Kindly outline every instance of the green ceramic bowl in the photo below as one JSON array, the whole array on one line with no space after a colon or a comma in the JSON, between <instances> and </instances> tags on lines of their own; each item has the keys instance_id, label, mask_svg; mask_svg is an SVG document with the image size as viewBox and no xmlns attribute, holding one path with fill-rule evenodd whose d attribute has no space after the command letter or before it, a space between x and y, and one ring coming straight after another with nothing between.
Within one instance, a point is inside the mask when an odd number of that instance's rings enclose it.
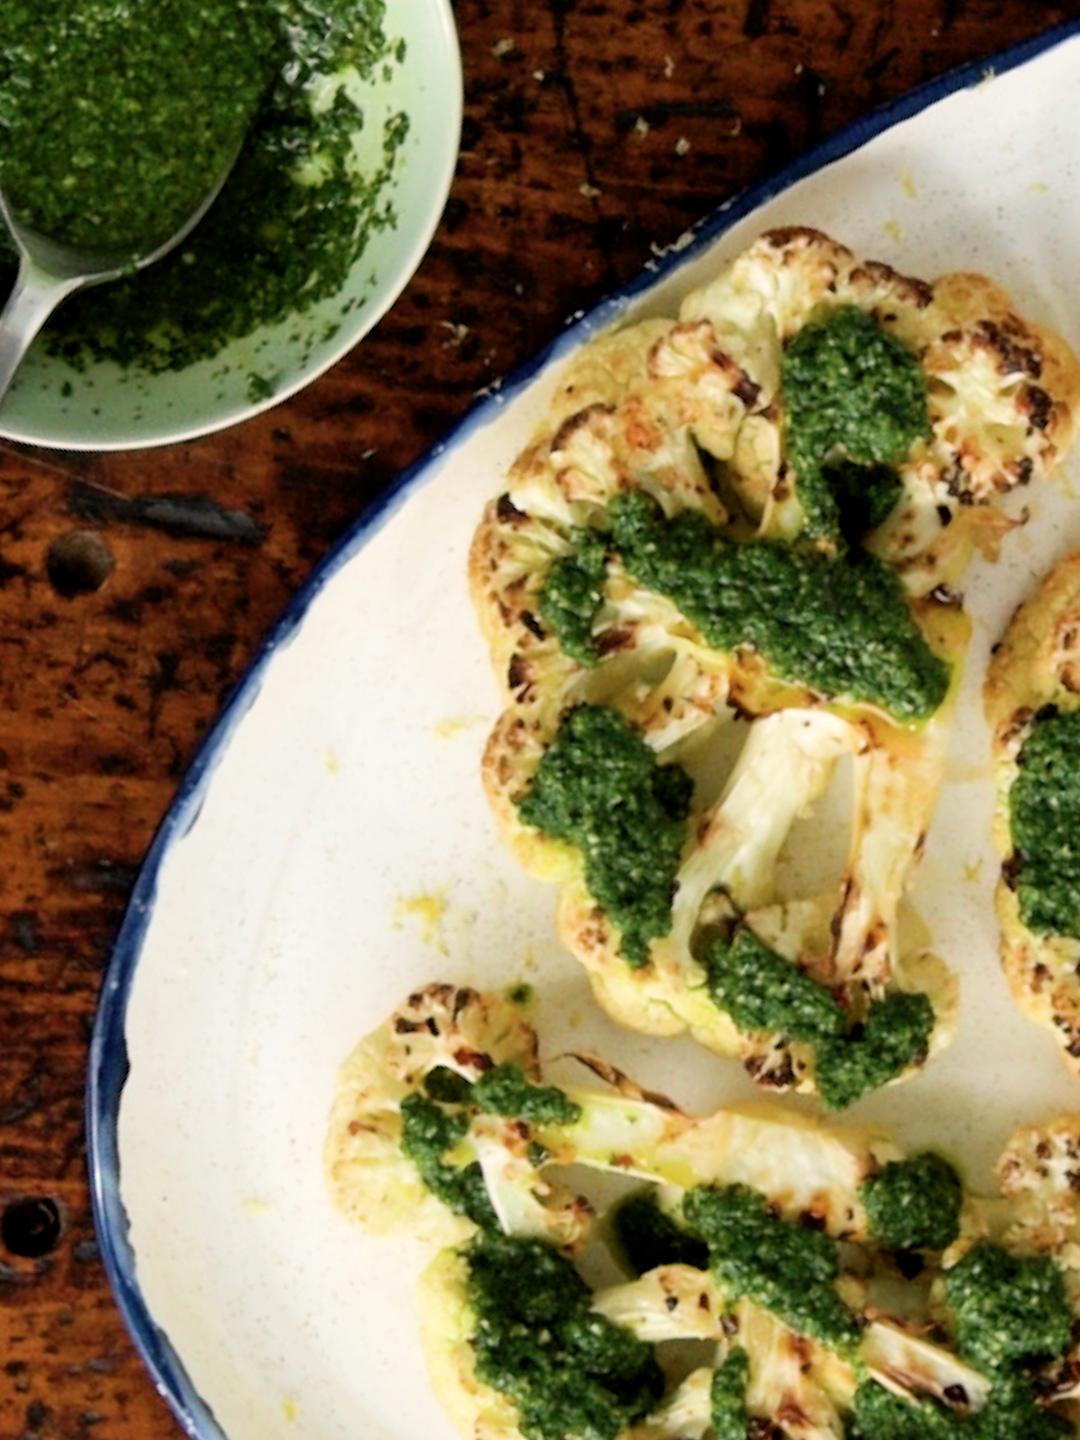
<instances>
[{"instance_id":1,"label":"green ceramic bowl","mask_svg":"<svg viewBox=\"0 0 1080 1440\"><path fill-rule=\"evenodd\" d=\"M173 373L151 375L100 361L79 372L47 353L40 342L33 347L0 409L0 437L58 449L97 451L139 448L192 439L249 418L299 390L337 361L373 327L408 282L426 251L443 208L456 165L462 110L461 65L450 0L410 0L388 7L388 32L406 41L404 59L366 87L366 122L357 143L381 143L384 118L403 110L409 117L410 131L398 154L388 193L397 214L397 226L374 233L340 293L287 320L232 343L213 358ZM271 377L272 393L252 399L251 374ZM343 301L356 302L342 321Z\"/></svg>"}]
</instances>

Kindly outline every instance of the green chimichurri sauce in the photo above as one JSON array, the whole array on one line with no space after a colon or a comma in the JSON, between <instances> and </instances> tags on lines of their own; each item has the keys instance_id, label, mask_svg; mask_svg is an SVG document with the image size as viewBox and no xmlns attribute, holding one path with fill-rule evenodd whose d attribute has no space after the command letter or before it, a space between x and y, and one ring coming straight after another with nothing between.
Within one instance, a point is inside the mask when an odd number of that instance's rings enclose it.
<instances>
[{"instance_id":1,"label":"green chimichurri sauce","mask_svg":"<svg viewBox=\"0 0 1080 1440\"><path fill-rule=\"evenodd\" d=\"M1013 882L1023 923L1035 933L1080 938L1080 712L1050 712L1041 713L1018 755L1019 772L1009 792L1011 833L1016 856Z\"/></svg>"},{"instance_id":2,"label":"green chimichurri sauce","mask_svg":"<svg viewBox=\"0 0 1080 1440\"><path fill-rule=\"evenodd\" d=\"M823 1038L816 1046L815 1074L822 1100L831 1109L846 1108L865 1095L887 1083L912 1065L920 1064L925 1060L935 1019L932 1003L926 994L896 991L871 1004L864 1020L843 1036Z\"/></svg>"},{"instance_id":3,"label":"green chimichurri sauce","mask_svg":"<svg viewBox=\"0 0 1080 1440\"><path fill-rule=\"evenodd\" d=\"M578 1122L582 1114L581 1107L556 1086L544 1085L528 1078L521 1065L515 1062L505 1062L493 1066L473 1082L448 1067L435 1067L425 1078L425 1091L430 1098L442 1104L467 1105L475 1112L517 1119L528 1125L549 1126L569 1126Z\"/></svg>"},{"instance_id":4,"label":"green chimichurri sauce","mask_svg":"<svg viewBox=\"0 0 1080 1440\"><path fill-rule=\"evenodd\" d=\"M692 781L677 764L661 765L638 731L618 710L601 706L582 706L567 712L518 808L522 820L550 837L570 842L581 851L588 891L619 928L621 954L632 967L647 965L651 941L669 932L675 881L686 836Z\"/></svg>"},{"instance_id":5,"label":"green chimichurri sauce","mask_svg":"<svg viewBox=\"0 0 1080 1440\"><path fill-rule=\"evenodd\" d=\"M731 1348L723 1360L715 1369L710 1389L710 1409L715 1440L749 1440L751 1433L751 1422L746 1406L746 1395L750 1372L749 1358L745 1350L736 1346Z\"/></svg>"},{"instance_id":6,"label":"green chimichurri sauce","mask_svg":"<svg viewBox=\"0 0 1080 1440\"><path fill-rule=\"evenodd\" d=\"M787 344L782 361L781 386L784 406L786 453L795 473L796 491L804 512L806 537L835 545L843 534L842 509L853 500L866 506L863 529L882 522L891 507L877 467L900 463L916 441L930 434L925 375L916 356L898 338L889 334L869 315L853 306L842 306L809 323ZM867 467L867 499L860 503L850 462ZM830 466L847 461L838 474L830 475Z\"/></svg>"},{"instance_id":7,"label":"green chimichurri sauce","mask_svg":"<svg viewBox=\"0 0 1080 1440\"><path fill-rule=\"evenodd\" d=\"M708 1248L699 1238L689 1232L658 1205L654 1189L643 1189L628 1196L616 1209L613 1222L615 1234L628 1265L639 1276L660 1265L685 1264L704 1270L708 1264Z\"/></svg>"},{"instance_id":8,"label":"green chimichurri sauce","mask_svg":"<svg viewBox=\"0 0 1080 1440\"><path fill-rule=\"evenodd\" d=\"M498 1224L484 1181L480 1165L475 1161L463 1166L454 1166L442 1158L463 1139L470 1126L467 1114L449 1112L433 1099L414 1094L406 1097L401 1106L403 1125L401 1147L404 1155L414 1163L426 1187L453 1213L467 1217L484 1230L495 1231Z\"/></svg>"},{"instance_id":9,"label":"green chimichurri sauce","mask_svg":"<svg viewBox=\"0 0 1080 1440\"><path fill-rule=\"evenodd\" d=\"M899 475L887 466L868 466L845 460L838 460L826 467L825 475L838 507L840 532L845 542L856 546L886 520L896 506L903 488Z\"/></svg>"},{"instance_id":10,"label":"green chimichurri sauce","mask_svg":"<svg viewBox=\"0 0 1080 1440\"><path fill-rule=\"evenodd\" d=\"M726 1295L733 1300L745 1297L764 1307L797 1332L819 1340L843 1353L850 1353L858 1343L861 1328L857 1316L844 1303L834 1286L839 1274L837 1242L822 1232L781 1219L771 1210L765 1196L743 1184L721 1187L699 1186L689 1191L682 1204L687 1223L709 1246L711 1268Z\"/></svg>"},{"instance_id":11,"label":"green chimichurri sauce","mask_svg":"<svg viewBox=\"0 0 1080 1440\"><path fill-rule=\"evenodd\" d=\"M818 553L762 542L734 543L698 512L683 512L667 521L655 501L638 491L616 496L608 510L614 543L627 570L638 583L670 599L716 650L731 650L745 645L758 651L772 671L784 679L809 686L825 695L876 705L905 722L924 720L941 705L949 685L949 666L930 650L910 611L898 576L873 557L858 553L840 563Z\"/></svg>"},{"instance_id":12,"label":"green chimichurri sauce","mask_svg":"<svg viewBox=\"0 0 1080 1440\"><path fill-rule=\"evenodd\" d=\"M934 1153L926 1152L901 1161L890 1162L862 1185L861 1196L874 1238L890 1248L902 1250L924 1249L945 1250L959 1235L963 1193L960 1178L949 1163Z\"/></svg>"},{"instance_id":13,"label":"green chimichurri sauce","mask_svg":"<svg viewBox=\"0 0 1080 1440\"><path fill-rule=\"evenodd\" d=\"M1072 1319L1060 1271L1048 1257L1017 1258L988 1242L980 1242L945 1276L945 1289L960 1352L993 1380L988 1403L976 1413L963 1414L927 1398L914 1403L897 1397L871 1380L864 1380L855 1394L853 1422L849 1430L852 1440L1049 1440L1073 1434L1073 1427L1063 1416L1036 1404L1029 1365L1061 1355L1071 1343ZM919 1157L912 1165L937 1157ZM940 1175L931 1188L939 1188ZM904 1182L900 1188L915 1191Z\"/></svg>"},{"instance_id":14,"label":"green chimichurri sauce","mask_svg":"<svg viewBox=\"0 0 1080 1440\"><path fill-rule=\"evenodd\" d=\"M539 607L542 620L555 635L564 654L590 667L599 659L592 628L602 604L607 570L606 544L602 538L587 530L578 530L573 535L573 552L555 562L545 577Z\"/></svg>"},{"instance_id":15,"label":"green chimichurri sauce","mask_svg":"<svg viewBox=\"0 0 1080 1440\"><path fill-rule=\"evenodd\" d=\"M77 296L54 317L45 334L50 349L78 367L97 357L158 373L215 355L227 342L292 315L339 291L372 231L393 222L383 191L408 122L399 114L387 122L373 169L359 175L353 143L365 120L357 89L393 54L383 30L384 0L8 0L0 9L0 184L39 229L74 243L125 247L140 235L160 240L190 211L242 134L247 136L235 168L211 212L176 253L135 277Z\"/></svg>"},{"instance_id":16,"label":"green chimichurri sauce","mask_svg":"<svg viewBox=\"0 0 1080 1440\"><path fill-rule=\"evenodd\" d=\"M477 1320L472 1340L477 1378L507 1397L517 1407L519 1429L530 1440L610 1440L651 1411L663 1390L663 1375L649 1345L591 1309L592 1294L571 1263L539 1241L485 1235L462 1252L468 1268L468 1298Z\"/></svg>"},{"instance_id":17,"label":"green chimichurri sauce","mask_svg":"<svg viewBox=\"0 0 1080 1440\"><path fill-rule=\"evenodd\" d=\"M844 1109L925 1057L935 1018L932 1005L926 995L895 992L871 1003L863 1020L854 1025L831 990L770 949L747 928L739 928L730 940L714 939L706 957L709 994L718 1007L729 1013L742 1030L779 1033L815 1048L815 1076L823 1102L831 1109Z\"/></svg>"},{"instance_id":18,"label":"green chimichurri sauce","mask_svg":"<svg viewBox=\"0 0 1080 1440\"><path fill-rule=\"evenodd\" d=\"M402 1153L415 1164L427 1188L455 1214L464 1215L487 1232L497 1230L497 1222L478 1161L457 1167L444 1158L468 1133L471 1116L477 1112L517 1119L527 1126L573 1126L581 1117L581 1108L557 1087L541 1085L528 1079L520 1065L509 1062L494 1066L473 1083L445 1065L433 1068L424 1078L425 1095L411 1094L402 1101ZM547 1158L540 1147L534 1147L534 1164Z\"/></svg>"},{"instance_id":19,"label":"green chimichurri sauce","mask_svg":"<svg viewBox=\"0 0 1080 1440\"><path fill-rule=\"evenodd\" d=\"M485 1113L520 1119L530 1125L574 1125L581 1117L581 1107L557 1087L540 1085L527 1079L521 1067L514 1063L504 1063L493 1068L472 1085L470 1101Z\"/></svg>"},{"instance_id":20,"label":"green chimichurri sauce","mask_svg":"<svg viewBox=\"0 0 1080 1440\"><path fill-rule=\"evenodd\" d=\"M1047 1256L1017 1257L988 1242L979 1242L945 1276L946 1299L952 1312L958 1349L978 1367L989 1372L1013 1371L1031 1363L1057 1358L1067 1350L1072 1340L1073 1315L1067 1298L1061 1269Z\"/></svg>"},{"instance_id":21,"label":"green chimichurri sauce","mask_svg":"<svg viewBox=\"0 0 1080 1440\"><path fill-rule=\"evenodd\" d=\"M851 1440L1049 1440L1073 1434L1073 1426L1062 1416L1035 1403L1030 1366L1062 1355L1072 1342L1072 1317L1061 1272L1048 1256L1016 1257L988 1242L979 1242L945 1275L945 1290L960 1353L992 1379L992 1391L984 1409L966 1416L928 1399L913 1403L896 1397L872 1381L864 1381L856 1392Z\"/></svg>"},{"instance_id":22,"label":"green chimichurri sauce","mask_svg":"<svg viewBox=\"0 0 1080 1440\"><path fill-rule=\"evenodd\" d=\"M930 650L911 613L898 577L874 557L858 551L840 560L774 543L733 541L697 512L683 512L668 521L653 499L637 491L616 496L608 508L609 538L578 532L572 554L554 564L544 579L540 612L565 654L590 667L599 659L592 630L603 602L607 545L613 548L636 583L670 600L700 631L708 644L719 650L755 649L779 678L811 687L826 696L879 706L902 721L919 721L931 715L943 701L949 684L950 667Z\"/></svg>"},{"instance_id":23,"label":"green chimichurri sauce","mask_svg":"<svg viewBox=\"0 0 1080 1440\"><path fill-rule=\"evenodd\" d=\"M813 1043L828 1035L843 1035L848 1028L847 1016L832 992L793 963L769 949L757 936L743 926L728 940L716 939L709 948L707 963L709 992L717 1006L730 1014L742 1030L781 1033L797 1041Z\"/></svg>"}]
</instances>

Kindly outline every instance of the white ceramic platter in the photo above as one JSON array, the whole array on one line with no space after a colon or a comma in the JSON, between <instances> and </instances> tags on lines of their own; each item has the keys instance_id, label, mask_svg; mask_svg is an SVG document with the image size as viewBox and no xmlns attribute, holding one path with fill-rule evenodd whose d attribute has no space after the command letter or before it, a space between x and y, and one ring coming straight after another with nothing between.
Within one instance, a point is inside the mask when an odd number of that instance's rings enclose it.
<instances>
[{"instance_id":1,"label":"white ceramic platter","mask_svg":"<svg viewBox=\"0 0 1080 1440\"><path fill-rule=\"evenodd\" d=\"M1080 72L1080 24L926 90L832 142L769 186L737 201L630 289L569 329L539 362L483 405L352 532L295 603L201 753L151 851L108 976L91 1059L89 1107L96 1210L105 1259L124 1314L162 1390L192 1435L239 1440L448 1437L450 1430L427 1387L411 1295L425 1255L412 1241L370 1241L337 1218L323 1191L320 1150L337 1067L349 1048L416 984L437 978L500 986L521 976L539 985L538 1019L548 1050L594 1043L643 1080L695 1108L749 1095L741 1070L683 1042L651 1041L618 1031L591 1006L582 974L553 940L553 892L526 878L503 851L481 796L477 761L498 697L465 593L465 551L482 506L539 418L566 355L615 319L674 310L680 298L766 226L803 221L917 275L974 267L1002 281L1023 311L1080 343L1080 140L1073 119ZM1017 602L1066 546L1080 543L1079 463L1058 488L1027 496L1032 515L994 568L979 564L966 591L976 630L951 768L914 895L940 950L963 975L963 1027L951 1051L915 1082L867 1101L858 1117L886 1120L905 1140L950 1146L979 1183L1011 1126L1080 1104L1050 1038L1014 1010L998 967L990 897L996 867L986 838L993 799L978 689L990 646Z\"/></svg>"}]
</instances>

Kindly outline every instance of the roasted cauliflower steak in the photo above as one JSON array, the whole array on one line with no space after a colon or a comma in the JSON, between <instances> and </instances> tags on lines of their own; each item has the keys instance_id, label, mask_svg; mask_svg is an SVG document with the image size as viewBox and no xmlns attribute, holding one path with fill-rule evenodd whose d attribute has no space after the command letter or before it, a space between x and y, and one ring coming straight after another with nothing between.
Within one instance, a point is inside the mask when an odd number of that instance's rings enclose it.
<instances>
[{"instance_id":1,"label":"roasted cauliflower steak","mask_svg":"<svg viewBox=\"0 0 1080 1440\"><path fill-rule=\"evenodd\" d=\"M439 984L413 994L345 1063L326 1141L327 1178L334 1201L349 1221L377 1234L402 1229L440 1247L420 1282L421 1333L435 1393L466 1440L716 1440L767 1433L793 1440L884 1440L905 1436L1046 1437L1076 1433L1080 1403L1080 1115L1018 1130L998 1163L998 1195L972 1195L940 1155L907 1156L884 1136L759 1106L696 1117L642 1088L597 1055L577 1056L594 1083L562 1089L547 1084L537 1062L537 1038L519 1009L500 997ZM460 1177L479 1163L491 1208L474 1218L449 1211L442 1230L431 1221L432 1206L456 1207L458 1193L431 1168L431 1155L409 1148L407 1112L420 1101L446 1125L435 1161ZM537 1224L536 1210L557 1207L559 1191L545 1175L572 1165L584 1185L591 1170L625 1174L638 1184L602 1207L576 1196L578 1225ZM374 1122L382 1141L357 1163L353 1144ZM502 1158L491 1164L491 1120L504 1125ZM679 1363L677 1342L694 1343L692 1364ZM508 1202L507 1189L532 1198Z\"/></svg>"},{"instance_id":2,"label":"roasted cauliflower steak","mask_svg":"<svg viewBox=\"0 0 1080 1440\"><path fill-rule=\"evenodd\" d=\"M619 1023L656 1036L687 1032L773 1091L817 1091L835 1108L916 1071L956 1028L956 983L942 960L905 938L900 915L941 781L956 675L969 631L956 588L975 544L986 551L1009 525L997 502L1050 472L1074 436L1079 385L1077 363L1059 338L1019 318L997 286L976 275L949 275L930 285L865 261L813 229L769 231L683 304L679 320L648 319L592 341L563 375L547 416L478 526L469 560L472 597L506 702L485 750L483 780L501 834L529 873L560 886L558 934L587 972L597 1000ZM851 770L848 862L817 894L779 884L778 864L792 833L846 765ZM772 1002L765 1004L745 956L755 943L767 949ZM782 992L788 982L821 1014L814 1023ZM737 960L712 965L710 954L735 936ZM832 421L847 394L856 398L842 423ZM613 713L642 745L614 733ZM722 784L708 782L726 755Z\"/></svg>"}]
</instances>

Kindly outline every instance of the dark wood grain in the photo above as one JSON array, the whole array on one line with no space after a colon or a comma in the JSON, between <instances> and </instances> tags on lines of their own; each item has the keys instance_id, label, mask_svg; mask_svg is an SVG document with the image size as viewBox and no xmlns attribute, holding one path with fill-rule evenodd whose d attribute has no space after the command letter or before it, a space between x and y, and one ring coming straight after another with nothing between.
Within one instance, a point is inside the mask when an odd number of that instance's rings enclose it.
<instances>
[{"instance_id":1,"label":"dark wood grain","mask_svg":"<svg viewBox=\"0 0 1080 1440\"><path fill-rule=\"evenodd\" d=\"M78 458L0 447L0 1172L0 1220L11 1202L45 1196L59 1207L59 1238L39 1224L34 1259L0 1244L0 1436L5 1440L165 1440L178 1432L137 1362L111 1301L93 1239L84 1173L82 1090L87 1036L103 970L135 871L191 753L263 632L315 562L366 502L467 408L475 392L528 356L573 312L640 269L654 242L670 241L702 213L861 113L942 71L1080 13L1080 3L994 0L457 0L469 96L460 169L442 225L418 276L372 338L315 386L265 417L209 440L154 453ZM4 1236L24 1249L26 1225L13 1210Z\"/></svg>"}]
</instances>

